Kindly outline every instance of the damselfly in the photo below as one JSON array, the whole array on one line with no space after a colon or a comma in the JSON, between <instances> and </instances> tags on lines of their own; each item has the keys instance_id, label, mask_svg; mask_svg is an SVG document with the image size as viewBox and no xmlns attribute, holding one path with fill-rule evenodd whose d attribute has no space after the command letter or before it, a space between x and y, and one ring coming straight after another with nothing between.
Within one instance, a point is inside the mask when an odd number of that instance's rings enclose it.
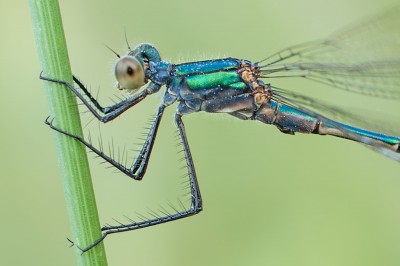
<instances>
[{"instance_id":1,"label":"damselfly","mask_svg":"<svg viewBox=\"0 0 400 266\"><path fill-rule=\"evenodd\" d=\"M289 91L274 86L272 80L279 78L294 77L309 79L348 91L348 97L354 97L358 94L398 101L400 96L400 8L395 9L358 24L332 35L326 39L289 47L255 63L243 59L229 58L174 64L162 61L158 50L151 44L140 44L131 50L124 56L120 57L115 66L115 73L118 88L131 93L130 97L108 107L102 107L78 79L72 77L78 88L68 82L41 76L42 79L63 84L74 93L97 119L104 123L111 121L152 94L159 92L165 87L164 95L146 139L135 161L128 167L109 156L81 136L74 135L57 127L47 118L46 122L52 129L76 139L123 173L136 180L141 180L145 173L158 130L165 108L177 102L178 106L175 115L175 121L183 146L190 184L191 204L189 209L143 221L102 227L103 236L94 243L81 251L87 251L103 240L109 234L133 230L180 219L199 213L203 207L195 169L181 116L202 111L212 113L226 113L243 120L254 120L267 124L274 125L285 134L308 133L340 137L362 143L395 160L400 161L400 137L369 131L379 127L382 132L397 135L386 128L400 125L400 121L372 121L368 113L360 115L349 109L339 108L304 95L299 91ZM143 90L139 89L148 84ZM356 127L347 124L362 126Z\"/></svg>"}]
</instances>

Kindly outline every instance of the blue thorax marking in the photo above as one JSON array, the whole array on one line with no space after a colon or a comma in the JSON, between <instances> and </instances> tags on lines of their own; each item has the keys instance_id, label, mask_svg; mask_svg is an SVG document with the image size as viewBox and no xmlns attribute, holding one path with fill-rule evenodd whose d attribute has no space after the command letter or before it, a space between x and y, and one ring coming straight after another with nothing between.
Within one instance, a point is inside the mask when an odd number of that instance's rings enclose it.
<instances>
[{"instance_id":1,"label":"blue thorax marking","mask_svg":"<svg viewBox=\"0 0 400 266\"><path fill-rule=\"evenodd\" d=\"M172 65L169 63L163 61L155 62L150 61L149 64L149 73L148 75L152 81L160 85L165 84L169 81L171 77Z\"/></svg>"},{"instance_id":2,"label":"blue thorax marking","mask_svg":"<svg viewBox=\"0 0 400 266\"><path fill-rule=\"evenodd\" d=\"M196 75L201 74L219 71L226 71L235 69L239 69L241 61L237 59L233 58L224 58L226 59L221 59L202 61L194 62L179 64L174 65L174 71L173 75L178 76Z\"/></svg>"}]
</instances>

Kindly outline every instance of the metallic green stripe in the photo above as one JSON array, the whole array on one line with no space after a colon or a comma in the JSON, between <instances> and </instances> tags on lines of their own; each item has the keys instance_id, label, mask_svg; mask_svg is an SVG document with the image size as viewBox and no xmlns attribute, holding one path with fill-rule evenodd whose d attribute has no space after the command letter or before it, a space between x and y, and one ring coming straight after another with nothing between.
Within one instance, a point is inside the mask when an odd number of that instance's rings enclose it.
<instances>
[{"instance_id":1,"label":"metallic green stripe","mask_svg":"<svg viewBox=\"0 0 400 266\"><path fill-rule=\"evenodd\" d=\"M191 76L186 77L187 83L191 89L196 90L215 88L219 86L224 87L230 87L230 85L240 82L241 80L237 72L235 71L230 71L228 72L216 72L207 74ZM239 85L234 85L237 86Z\"/></svg>"},{"instance_id":2,"label":"metallic green stripe","mask_svg":"<svg viewBox=\"0 0 400 266\"><path fill-rule=\"evenodd\" d=\"M242 90L246 89L247 87L246 83L242 82L236 82L236 83L229 85L229 88L233 89L237 89Z\"/></svg>"}]
</instances>

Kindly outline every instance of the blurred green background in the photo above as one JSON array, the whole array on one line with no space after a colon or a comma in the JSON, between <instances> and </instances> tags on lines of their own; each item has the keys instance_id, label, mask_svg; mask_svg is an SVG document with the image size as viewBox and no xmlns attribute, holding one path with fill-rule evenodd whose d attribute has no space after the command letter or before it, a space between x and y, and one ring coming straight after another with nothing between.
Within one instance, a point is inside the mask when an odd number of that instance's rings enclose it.
<instances>
[{"instance_id":1,"label":"blurred green background","mask_svg":"<svg viewBox=\"0 0 400 266\"><path fill-rule=\"evenodd\" d=\"M184 119L204 201L204 211L195 217L143 230L109 236L105 241L109 265L220 265L340 266L400 265L400 165L356 143L330 137L300 135L292 136L281 134L276 128L253 122L245 122L223 115L195 114ZM60 3L73 72L95 90L99 89L102 103L110 103L109 97L115 93L113 71L114 55L104 48L103 42L122 53L127 52L123 32L125 26L131 44L150 42L157 46L165 60L178 62L228 56L257 60L287 46L323 37L348 24L391 5L393 1L384 0L290 1L126 1L85 1L69 0ZM2 122L0 134L2 141L0 157L1 170L0 201L1 218L0 265L75 265L75 254L66 241L70 232L51 131L42 123L47 113L42 82L37 78L40 72L27 1L14 1L3 5L0 14L1 40L0 83L3 93L0 106ZM124 215L135 219L137 212L147 215L147 210L169 205L168 201L178 207L177 198L185 200L186 192L182 189L179 166L173 121L173 107L165 115L147 174L143 182L136 182L110 169L89 154L95 190L102 224L113 223L112 218L126 222ZM113 137L119 147L136 148L147 121L155 111L162 94L151 97L116 121L101 128L105 142ZM97 131L98 123L93 121L85 130ZM336 95L329 90L324 91L334 101ZM85 125L91 117L84 113L82 121Z\"/></svg>"}]
</instances>

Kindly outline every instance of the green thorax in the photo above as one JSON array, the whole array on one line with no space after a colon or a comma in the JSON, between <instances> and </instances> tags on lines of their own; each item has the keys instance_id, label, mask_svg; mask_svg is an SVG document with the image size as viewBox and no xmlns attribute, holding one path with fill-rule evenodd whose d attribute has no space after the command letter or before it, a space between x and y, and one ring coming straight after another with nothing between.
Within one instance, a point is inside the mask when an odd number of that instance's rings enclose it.
<instances>
[{"instance_id":1,"label":"green thorax","mask_svg":"<svg viewBox=\"0 0 400 266\"><path fill-rule=\"evenodd\" d=\"M232 58L228 58L224 59L220 59L196 62L187 63L176 65L174 65L174 76L179 79L186 78L187 84L191 89L196 90L212 89L217 87L237 89L246 89L246 85L240 77L237 71L240 66L240 60Z\"/></svg>"}]
</instances>

